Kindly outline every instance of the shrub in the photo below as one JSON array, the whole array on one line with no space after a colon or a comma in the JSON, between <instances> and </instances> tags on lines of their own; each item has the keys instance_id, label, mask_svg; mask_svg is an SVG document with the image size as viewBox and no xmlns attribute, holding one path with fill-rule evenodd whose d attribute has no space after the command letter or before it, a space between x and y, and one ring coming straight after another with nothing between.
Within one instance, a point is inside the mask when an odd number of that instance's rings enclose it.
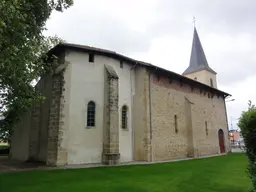
<instances>
[{"instance_id":1,"label":"shrub","mask_svg":"<svg viewBox=\"0 0 256 192\"><path fill-rule=\"evenodd\" d=\"M243 111L240 118L239 119L238 125L241 129L242 136L243 136L246 149L246 154L248 158L249 162L248 171L249 177L250 177L252 181L253 187L250 191L251 192L256 192L256 106L251 103L251 101L249 101L248 107L247 111Z\"/></svg>"}]
</instances>

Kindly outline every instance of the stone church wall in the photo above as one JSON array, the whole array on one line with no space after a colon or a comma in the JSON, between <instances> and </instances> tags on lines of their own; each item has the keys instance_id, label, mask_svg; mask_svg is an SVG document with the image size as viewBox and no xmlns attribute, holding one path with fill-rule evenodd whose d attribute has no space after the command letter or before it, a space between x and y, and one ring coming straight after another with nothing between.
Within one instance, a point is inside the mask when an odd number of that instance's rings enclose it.
<instances>
[{"instance_id":1,"label":"stone church wall","mask_svg":"<svg viewBox=\"0 0 256 192\"><path fill-rule=\"evenodd\" d=\"M218 154L219 152L218 130L223 129L225 136L225 140L226 152L229 148L228 137L224 101L223 97L218 98L215 94L213 97L203 90L200 94L200 88L192 88L188 85L184 84L182 86L180 82L173 80L171 83L167 77L162 77L154 76L151 82L152 116L153 139L152 143L153 151L153 161L165 160L181 158L193 156L194 157L213 154ZM176 130L175 129L175 114L177 119ZM207 121L207 129L206 127L206 123Z\"/></svg>"},{"instance_id":2,"label":"stone church wall","mask_svg":"<svg viewBox=\"0 0 256 192\"><path fill-rule=\"evenodd\" d=\"M145 67L137 67L136 70L135 75L136 83L135 87L136 93L134 97L134 160L137 161L151 161L151 152L150 129L150 115L149 110L150 112L149 105L149 75Z\"/></svg>"},{"instance_id":3,"label":"stone church wall","mask_svg":"<svg viewBox=\"0 0 256 192\"><path fill-rule=\"evenodd\" d=\"M189 78L194 79L196 78L196 80L205 84L209 86L211 86L210 79L212 79L214 89L215 88L217 88L217 82L216 75L206 70L202 70L188 74L184 75Z\"/></svg>"},{"instance_id":4,"label":"stone church wall","mask_svg":"<svg viewBox=\"0 0 256 192\"><path fill-rule=\"evenodd\" d=\"M89 53L71 51L66 55L66 60L70 62L71 68L70 91L69 114L70 114L68 146L68 156L67 163L70 164L93 163L101 163L102 161L103 146L104 108L104 85L105 87L104 77L105 65L109 65L113 67L119 78L118 80L119 88L118 92L119 104L119 112L121 113L121 106L126 105L128 108L128 129L124 131L121 127L121 115L119 113L119 142L120 162L127 162L133 160L133 132L132 115L131 111L133 110L132 102L132 96L134 93L134 71L130 69L132 66L124 62L121 69L120 60L94 54L94 62L89 62ZM96 118L95 127L87 127L87 105L89 101L94 101L96 105Z\"/></svg>"},{"instance_id":5,"label":"stone church wall","mask_svg":"<svg viewBox=\"0 0 256 192\"><path fill-rule=\"evenodd\" d=\"M40 79L35 88L43 94L46 98L43 102L38 104L34 106L32 110L24 114L20 121L15 127L12 139L11 152L11 157L12 159L24 161L29 160L41 161L46 162L47 159L48 129L49 114L51 99L51 92L52 82L50 75Z\"/></svg>"},{"instance_id":6,"label":"stone church wall","mask_svg":"<svg viewBox=\"0 0 256 192\"><path fill-rule=\"evenodd\" d=\"M14 128L12 139L10 154L11 159L17 160L24 161L28 160L29 156L29 142L30 124L30 112L29 112L25 114L21 120Z\"/></svg>"},{"instance_id":7,"label":"stone church wall","mask_svg":"<svg viewBox=\"0 0 256 192\"><path fill-rule=\"evenodd\" d=\"M49 165L63 165L67 163L67 154L65 150L67 147L68 122L69 118L68 109L69 97L69 85L70 67L69 67L62 73L53 74L53 76L49 75L42 77L36 85L36 89L42 93L46 98L43 102L38 104L29 112L25 114L19 123L15 127L12 139L11 150L11 159L18 160L24 161L28 160L35 161L42 161ZM58 64L62 65L64 61L64 56L62 53Z\"/></svg>"}]
</instances>

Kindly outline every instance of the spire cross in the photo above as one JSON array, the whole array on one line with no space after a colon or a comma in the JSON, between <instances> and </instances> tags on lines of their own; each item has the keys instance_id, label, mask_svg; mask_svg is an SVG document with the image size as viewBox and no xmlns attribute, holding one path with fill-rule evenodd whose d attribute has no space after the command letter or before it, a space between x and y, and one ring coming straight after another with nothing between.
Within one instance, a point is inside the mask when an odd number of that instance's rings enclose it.
<instances>
[{"instance_id":1,"label":"spire cross","mask_svg":"<svg viewBox=\"0 0 256 192\"><path fill-rule=\"evenodd\" d=\"M196 18L194 16L193 18L193 22L194 28L196 23Z\"/></svg>"}]
</instances>

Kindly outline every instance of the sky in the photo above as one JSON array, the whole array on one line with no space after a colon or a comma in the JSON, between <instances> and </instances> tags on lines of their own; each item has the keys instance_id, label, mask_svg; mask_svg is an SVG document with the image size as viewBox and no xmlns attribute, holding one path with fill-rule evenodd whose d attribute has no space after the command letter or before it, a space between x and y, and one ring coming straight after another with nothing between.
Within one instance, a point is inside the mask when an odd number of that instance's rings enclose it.
<instances>
[{"instance_id":1,"label":"sky","mask_svg":"<svg viewBox=\"0 0 256 192\"><path fill-rule=\"evenodd\" d=\"M216 0L214 1L206 0L110 0L106 1L102 0L74 0L74 6L62 13L54 12L46 25L47 29L44 35L56 35L68 42L86 45L93 46L114 51L135 59L151 63L158 66L181 74L188 66L190 57L193 33L193 17L196 17L196 27L210 67L217 72L218 89L230 93L234 101L227 102L227 109L230 128L237 129L237 121L242 111L247 109L249 99L256 105L256 92L255 88L256 80L256 38L256 14L255 10L256 4L256 0L233 1L235 0Z\"/></svg>"}]
</instances>

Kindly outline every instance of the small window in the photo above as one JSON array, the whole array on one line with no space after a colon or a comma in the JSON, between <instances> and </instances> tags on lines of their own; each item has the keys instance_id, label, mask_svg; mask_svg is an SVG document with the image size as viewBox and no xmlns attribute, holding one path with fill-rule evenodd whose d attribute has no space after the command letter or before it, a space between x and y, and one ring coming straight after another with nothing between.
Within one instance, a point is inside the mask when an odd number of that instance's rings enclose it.
<instances>
[{"instance_id":1,"label":"small window","mask_svg":"<svg viewBox=\"0 0 256 192\"><path fill-rule=\"evenodd\" d=\"M123 68L123 61L120 61L120 68Z\"/></svg>"},{"instance_id":2,"label":"small window","mask_svg":"<svg viewBox=\"0 0 256 192\"><path fill-rule=\"evenodd\" d=\"M122 113L121 117L122 117L121 121L123 122L121 122L122 128L123 129L127 129L127 106L124 105L122 108L122 112L120 113Z\"/></svg>"},{"instance_id":3,"label":"small window","mask_svg":"<svg viewBox=\"0 0 256 192\"><path fill-rule=\"evenodd\" d=\"M87 109L87 127L94 127L95 125L95 103L92 101L91 100L88 104Z\"/></svg>"},{"instance_id":4,"label":"small window","mask_svg":"<svg viewBox=\"0 0 256 192\"><path fill-rule=\"evenodd\" d=\"M205 121L205 128L206 134L208 137L208 128L207 121Z\"/></svg>"},{"instance_id":5,"label":"small window","mask_svg":"<svg viewBox=\"0 0 256 192\"><path fill-rule=\"evenodd\" d=\"M168 77L168 80L171 85L172 82L172 78L170 77Z\"/></svg>"},{"instance_id":6,"label":"small window","mask_svg":"<svg viewBox=\"0 0 256 192\"><path fill-rule=\"evenodd\" d=\"M178 128L177 119L177 115L174 115L174 119L175 129L175 133L178 133Z\"/></svg>"},{"instance_id":7,"label":"small window","mask_svg":"<svg viewBox=\"0 0 256 192\"><path fill-rule=\"evenodd\" d=\"M211 87L215 87L213 85L213 81L211 77L210 79L210 83Z\"/></svg>"},{"instance_id":8,"label":"small window","mask_svg":"<svg viewBox=\"0 0 256 192\"><path fill-rule=\"evenodd\" d=\"M197 80L197 77L195 77L194 80Z\"/></svg>"},{"instance_id":9,"label":"small window","mask_svg":"<svg viewBox=\"0 0 256 192\"><path fill-rule=\"evenodd\" d=\"M89 62L93 63L94 61L94 54L89 54Z\"/></svg>"},{"instance_id":10,"label":"small window","mask_svg":"<svg viewBox=\"0 0 256 192\"><path fill-rule=\"evenodd\" d=\"M208 94L208 98L211 98L211 96L209 92Z\"/></svg>"}]
</instances>

